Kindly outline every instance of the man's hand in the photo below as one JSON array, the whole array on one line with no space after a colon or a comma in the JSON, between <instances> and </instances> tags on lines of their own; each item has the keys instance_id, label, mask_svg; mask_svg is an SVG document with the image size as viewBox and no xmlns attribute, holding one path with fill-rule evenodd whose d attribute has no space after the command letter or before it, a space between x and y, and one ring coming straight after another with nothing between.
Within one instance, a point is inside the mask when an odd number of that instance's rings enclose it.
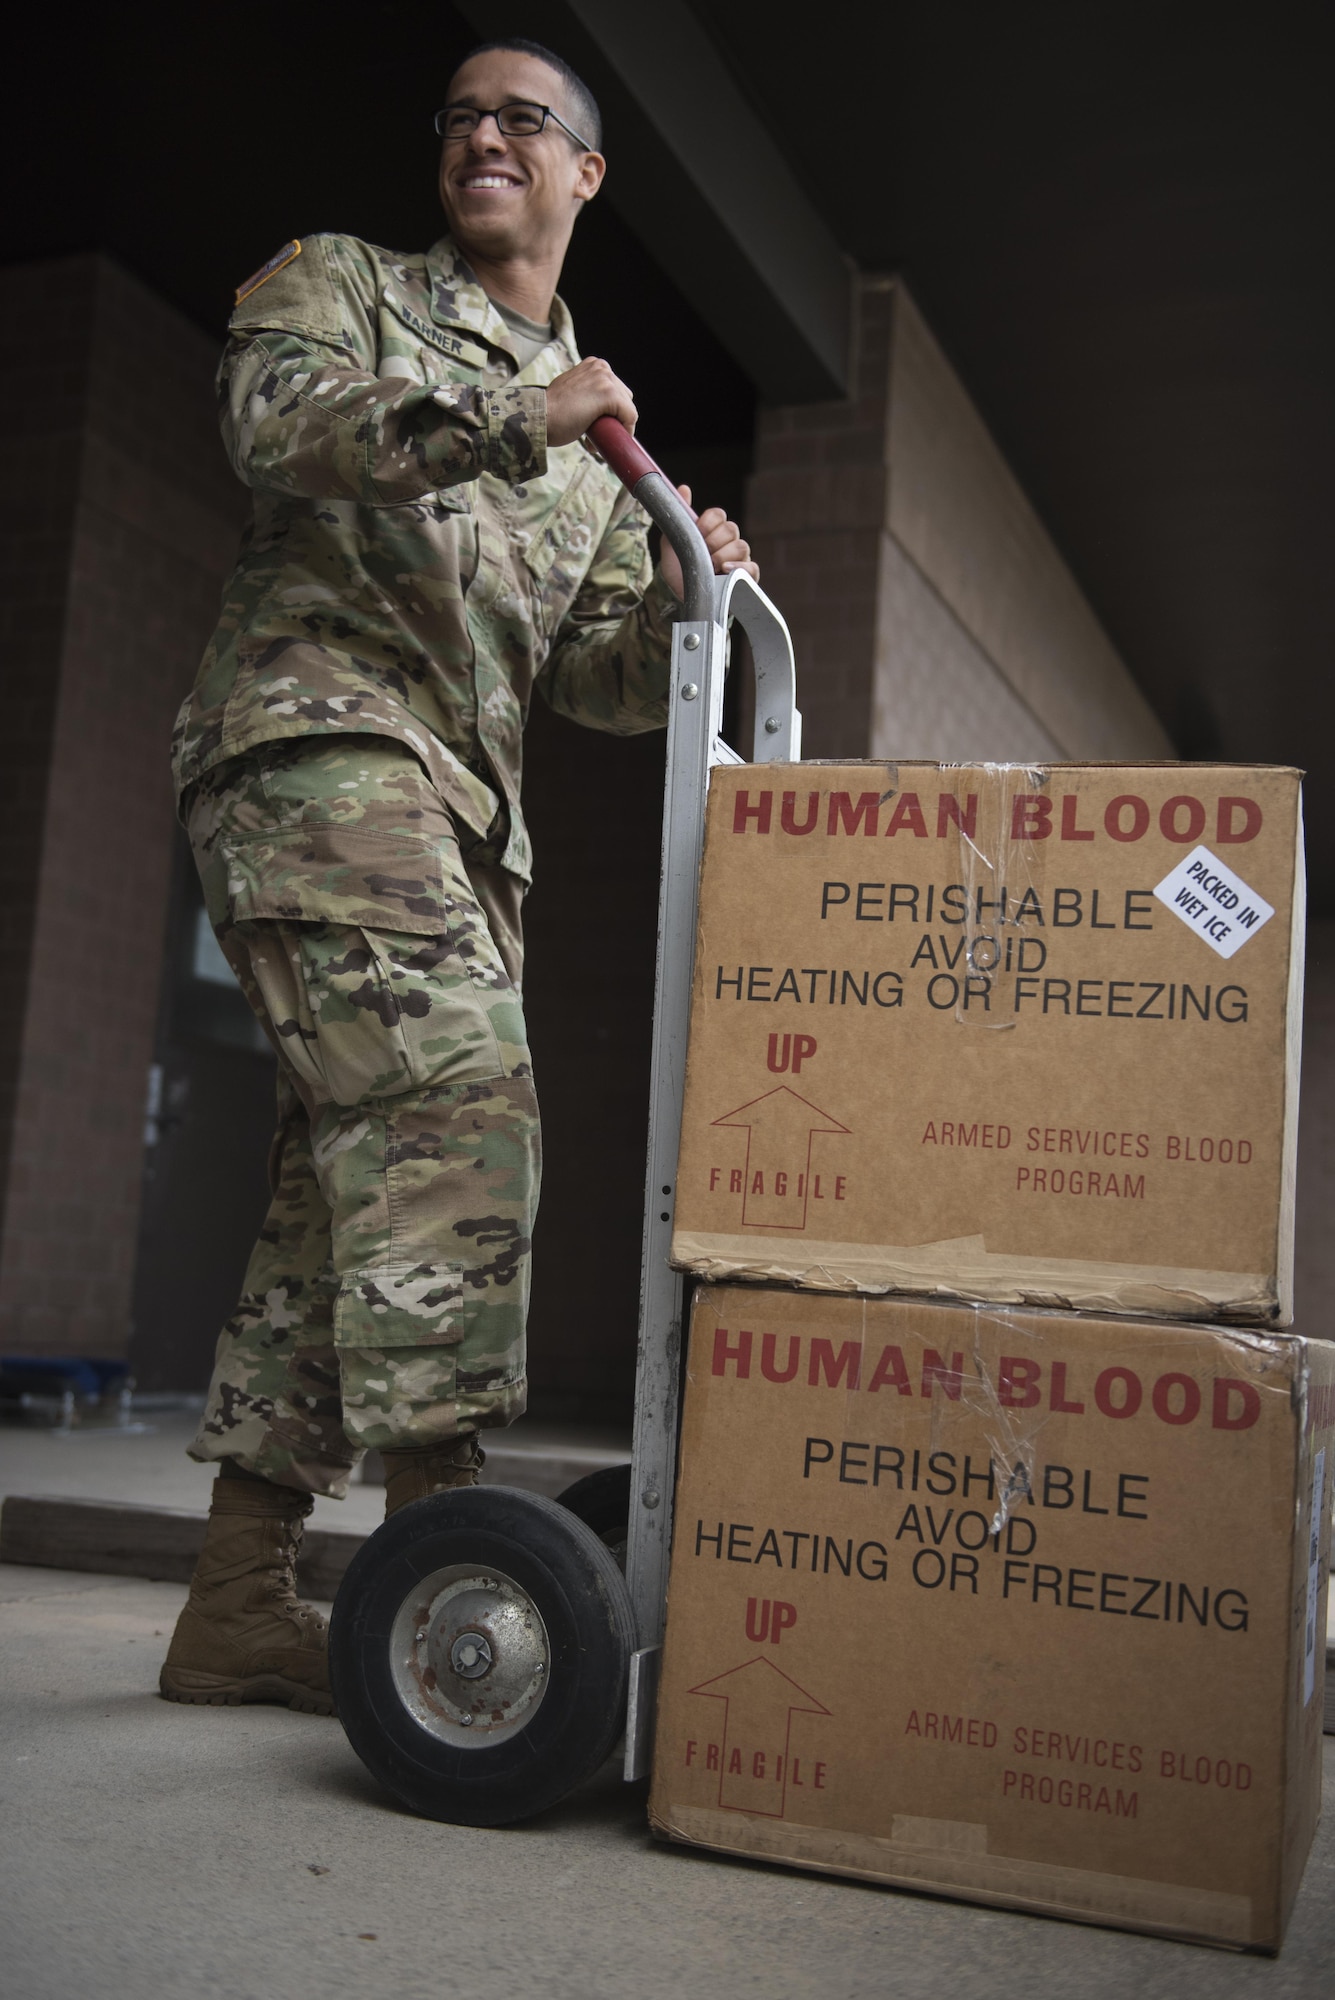
<instances>
[{"instance_id":1,"label":"man's hand","mask_svg":"<svg viewBox=\"0 0 1335 2000\"><path fill-rule=\"evenodd\" d=\"M588 357L572 369L557 376L547 387L547 442L550 447L573 443L587 432L592 423L604 416L614 416L633 434L639 417L629 390L605 361Z\"/></svg>"},{"instance_id":2,"label":"man's hand","mask_svg":"<svg viewBox=\"0 0 1335 2000\"><path fill-rule=\"evenodd\" d=\"M729 519L721 508L711 508L698 517L698 525L708 547L716 574L725 574L737 568L744 568L755 582L759 582L759 566L750 556L749 544L741 538L737 525ZM679 599L683 596L683 581L680 563L664 537L661 549L659 567L661 574ZM676 491L688 506L691 502L691 488L681 485Z\"/></svg>"}]
</instances>

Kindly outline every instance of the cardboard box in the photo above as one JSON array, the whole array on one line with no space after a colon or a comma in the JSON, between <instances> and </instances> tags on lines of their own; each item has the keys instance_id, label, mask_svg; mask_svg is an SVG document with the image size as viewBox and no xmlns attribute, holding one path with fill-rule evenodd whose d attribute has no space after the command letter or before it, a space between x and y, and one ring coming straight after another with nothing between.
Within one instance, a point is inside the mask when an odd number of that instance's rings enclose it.
<instances>
[{"instance_id":1,"label":"cardboard box","mask_svg":"<svg viewBox=\"0 0 1335 2000\"><path fill-rule=\"evenodd\" d=\"M650 1815L659 1834L711 1848L975 1900L1240 1947L1278 1949L1318 1818L1335 1347L1290 1335L737 1287L700 1289L694 1305Z\"/></svg>"},{"instance_id":2,"label":"cardboard box","mask_svg":"<svg viewBox=\"0 0 1335 2000\"><path fill-rule=\"evenodd\" d=\"M1299 774L1289 769L1216 765L955 766L863 764L725 768L712 774L673 1248L674 1262L715 1280L738 1276L832 1289L889 1290L1261 1324L1289 1323L1303 928Z\"/></svg>"}]
</instances>

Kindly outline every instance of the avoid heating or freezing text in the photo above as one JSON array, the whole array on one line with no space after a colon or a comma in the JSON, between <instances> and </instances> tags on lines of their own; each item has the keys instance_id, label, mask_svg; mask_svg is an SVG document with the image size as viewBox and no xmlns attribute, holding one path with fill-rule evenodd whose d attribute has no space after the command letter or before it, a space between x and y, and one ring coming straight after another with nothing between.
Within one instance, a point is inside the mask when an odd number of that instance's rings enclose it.
<instances>
[{"instance_id":1,"label":"avoid heating or freezing text","mask_svg":"<svg viewBox=\"0 0 1335 2000\"><path fill-rule=\"evenodd\" d=\"M1244 1591L1203 1582L1036 1560L1037 1529L1028 1517L1013 1515L1000 1527L979 1509L934 1508L912 1502L875 1537L833 1535L812 1524L807 1528L696 1518L692 1552L697 1559L734 1563L864 1583L885 1583L904 1567L918 1589L970 1597L991 1596L1018 1607L1085 1612L1240 1635L1249 1629L1249 1604Z\"/></svg>"}]
</instances>

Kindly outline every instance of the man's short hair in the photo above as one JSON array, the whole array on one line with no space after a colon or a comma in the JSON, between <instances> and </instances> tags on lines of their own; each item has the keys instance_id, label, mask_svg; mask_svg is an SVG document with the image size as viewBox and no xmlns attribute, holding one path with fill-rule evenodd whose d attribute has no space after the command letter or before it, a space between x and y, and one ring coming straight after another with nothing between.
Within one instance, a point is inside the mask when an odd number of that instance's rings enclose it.
<instances>
[{"instance_id":1,"label":"man's short hair","mask_svg":"<svg viewBox=\"0 0 1335 2000\"><path fill-rule=\"evenodd\" d=\"M515 38L487 41L469 50L457 67L455 73L474 57L493 52L519 53L537 59L554 71L565 86L571 118L592 150L600 151L602 143L602 120L597 102L590 88L564 59L543 45L527 39Z\"/></svg>"}]
</instances>

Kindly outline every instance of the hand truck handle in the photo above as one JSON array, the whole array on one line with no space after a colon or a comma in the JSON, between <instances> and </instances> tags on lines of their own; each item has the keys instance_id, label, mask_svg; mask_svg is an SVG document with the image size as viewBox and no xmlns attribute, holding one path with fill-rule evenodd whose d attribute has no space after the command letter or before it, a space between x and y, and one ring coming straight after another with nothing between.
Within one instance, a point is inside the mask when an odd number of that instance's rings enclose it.
<instances>
[{"instance_id":1,"label":"hand truck handle","mask_svg":"<svg viewBox=\"0 0 1335 2000\"><path fill-rule=\"evenodd\" d=\"M638 1634L628 1691L625 1776L633 1779L648 1770L654 1699L653 1688L663 1629L675 1470L684 1280L671 1266L670 1254L707 792L711 769L745 760L722 738L723 698L731 627L739 626L749 640L757 687L752 763L782 764L800 760L800 717L795 706L795 668L791 636L780 613L743 568L717 578L694 516L651 457L615 419L601 418L590 427L589 440L658 525L683 566L684 604L675 622L666 702L667 741L637 1365L635 1423L626 1573Z\"/></svg>"},{"instance_id":2,"label":"hand truck handle","mask_svg":"<svg viewBox=\"0 0 1335 2000\"><path fill-rule=\"evenodd\" d=\"M681 564L684 588L683 614L687 622L705 622L713 616L714 574L710 554L699 531L693 511L687 507L664 472L617 419L609 416L594 421L587 434L596 448L662 532Z\"/></svg>"}]
</instances>

